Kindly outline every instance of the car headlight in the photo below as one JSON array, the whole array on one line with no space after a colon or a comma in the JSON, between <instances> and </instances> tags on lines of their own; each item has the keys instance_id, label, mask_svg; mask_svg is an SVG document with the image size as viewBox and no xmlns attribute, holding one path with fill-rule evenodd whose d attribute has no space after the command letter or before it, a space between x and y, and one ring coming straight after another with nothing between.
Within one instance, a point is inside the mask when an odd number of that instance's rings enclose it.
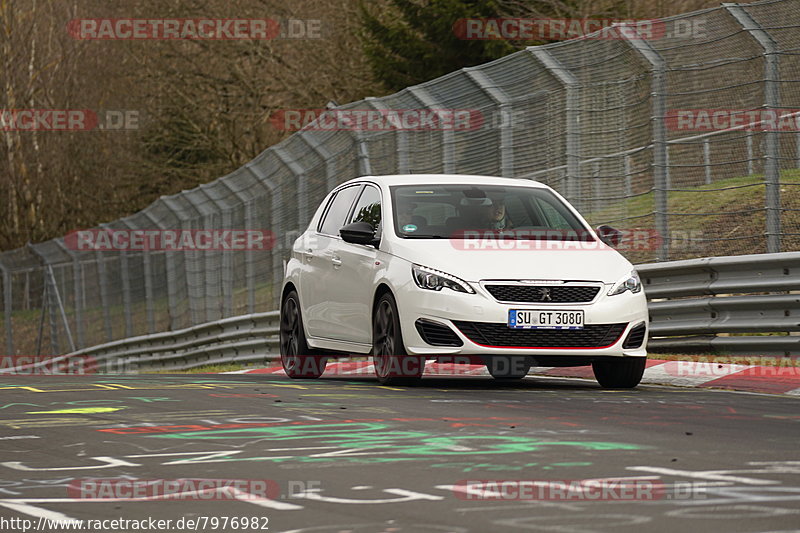
<instances>
[{"instance_id":1,"label":"car headlight","mask_svg":"<svg viewBox=\"0 0 800 533\"><path fill-rule=\"evenodd\" d=\"M475 292L466 281L446 273L430 268L414 264L412 267L412 276L415 282L420 288L438 291L445 287L458 292L474 294Z\"/></svg>"},{"instance_id":2,"label":"car headlight","mask_svg":"<svg viewBox=\"0 0 800 533\"><path fill-rule=\"evenodd\" d=\"M632 293L637 293L642 290L642 286L640 278L637 272L634 270L628 275L616 283L608 293L609 296L620 294L629 291Z\"/></svg>"}]
</instances>

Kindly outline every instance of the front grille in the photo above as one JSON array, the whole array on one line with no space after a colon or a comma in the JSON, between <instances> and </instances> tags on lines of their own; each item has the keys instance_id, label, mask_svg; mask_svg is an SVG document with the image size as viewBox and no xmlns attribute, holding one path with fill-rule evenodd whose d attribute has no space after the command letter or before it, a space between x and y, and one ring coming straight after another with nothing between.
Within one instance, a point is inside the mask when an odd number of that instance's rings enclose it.
<instances>
[{"instance_id":1,"label":"front grille","mask_svg":"<svg viewBox=\"0 0 800 533\"><path fill-rule=\"evenodd\" d=\"M508 302L525 302L580 303L591 302L600 290L598 286L547 286L525 285L499 285L494 284L484 286L492 296L499 301Z\"/></svg>"},{"instance_id":2,"label":"front grille","mask_svg":"<svg viewBox=\"0 0 800 533\"><path fill-rule=\"evenodd\" d=\"M646 331L646 327L644 323L642 323L632 328L624 342L622 347L625 349L632 349L639 348L643 343L645 337Z\"/></svg>"},{"instance_id":3,"label":"front grille","mask_svg":"<svg viewBox=\"0 0 800 533\"><path fill-rule=\"evenodd\" d=\"M427 343L434 346L454 346L456 347L464 345L462 341L448 326L433 321L422 319L418 319L415 323L416 328L423 340Z\"/></svg>"},{"instance_id":4,"label":"front grille","mask_svg":"<svg viewBox=\"0 0 800 533\"><path fill-rule=\"evenodd\" d=\"M486 346L509 347L575 348L598 348L610 346L618 340L626 328L627 323L611 324L598 324L586 325L582 330L543 330L513 329L502 323L494 323L455 321L456 326L464 335L477 344Z\"/></svg>"}]
</instances>

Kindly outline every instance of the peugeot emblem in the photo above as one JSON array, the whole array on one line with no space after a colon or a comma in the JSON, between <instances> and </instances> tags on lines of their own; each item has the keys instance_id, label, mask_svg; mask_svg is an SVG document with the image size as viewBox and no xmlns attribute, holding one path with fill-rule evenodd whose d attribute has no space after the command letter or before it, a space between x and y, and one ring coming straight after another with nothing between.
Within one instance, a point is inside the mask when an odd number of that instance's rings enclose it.
<instances>
[{"instance_id":1,"label":"peugeot emblem","mask_svg":"<svg viewBox=\"0 0 800 533\"><path fill-rule=\"evenodd\" d=\"M538 289L540 296L540 301L552 301L550 292L550 288L545 287L541 287Z\"/></svg>"}]
</instances>

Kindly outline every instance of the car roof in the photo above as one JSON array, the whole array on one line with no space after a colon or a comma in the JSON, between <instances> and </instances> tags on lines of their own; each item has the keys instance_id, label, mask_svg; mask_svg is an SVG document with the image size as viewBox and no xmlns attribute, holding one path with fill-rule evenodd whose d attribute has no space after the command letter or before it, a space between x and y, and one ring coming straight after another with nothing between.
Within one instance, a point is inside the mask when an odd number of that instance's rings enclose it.
<instances>
[{"instance_id":1,"label":"car roof","mask_svg":"<svg viewBox=\"0 0 800 533\"><path fill-rule=\"evenodd\" d=\"M460 184L477 185L524 186L546 188L546 185L536 181L518 178L506 178L489 176L446 174L399 174L397 175L365 176L349 180L341 185L345 185L360 182L368 181L387 186L404 185Z\"/></svg>"}]
</instances>

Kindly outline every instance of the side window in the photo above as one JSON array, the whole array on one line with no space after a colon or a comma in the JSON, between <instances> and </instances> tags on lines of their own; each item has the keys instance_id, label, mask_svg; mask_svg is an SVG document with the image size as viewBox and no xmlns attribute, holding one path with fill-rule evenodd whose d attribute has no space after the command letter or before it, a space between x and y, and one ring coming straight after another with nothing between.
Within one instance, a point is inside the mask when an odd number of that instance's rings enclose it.
<instances>
[{"instance_id":1,"label":"side window","mask_svg":"<svg viewBox=\"0 0 800 533\"><path fill-rule=\"evenodd\" d=\"M339 236L339 229L345 225L345 219L360 187L356 185L341 190L334 196L320 225L320 232L328 235Z\"/></svg>"},{"instance_id":2,"label":"side window","mask_svg":"<svg viewBox=\"0 0 800 533\"><path fill-rule=\"evenodd\" d=\"M366 222L370 224L378 230L381 220L381 196L379 190L372 186L367 186L364 190L356 204L351 222Z\"/></svg>"},{"instance_id":3,"label":"side window","mask_svg":"<svg viewBox=\"0 0 800 533\"><path fill-rule=\"evenodd\" d=\"M559 205L557 206L552 203L548 200L539 198L537 202L547 219L549 228L556 229L579 229L577 228L573 228L566 218L559 212L565 208Z\"/></svg>"}]
</instances>

